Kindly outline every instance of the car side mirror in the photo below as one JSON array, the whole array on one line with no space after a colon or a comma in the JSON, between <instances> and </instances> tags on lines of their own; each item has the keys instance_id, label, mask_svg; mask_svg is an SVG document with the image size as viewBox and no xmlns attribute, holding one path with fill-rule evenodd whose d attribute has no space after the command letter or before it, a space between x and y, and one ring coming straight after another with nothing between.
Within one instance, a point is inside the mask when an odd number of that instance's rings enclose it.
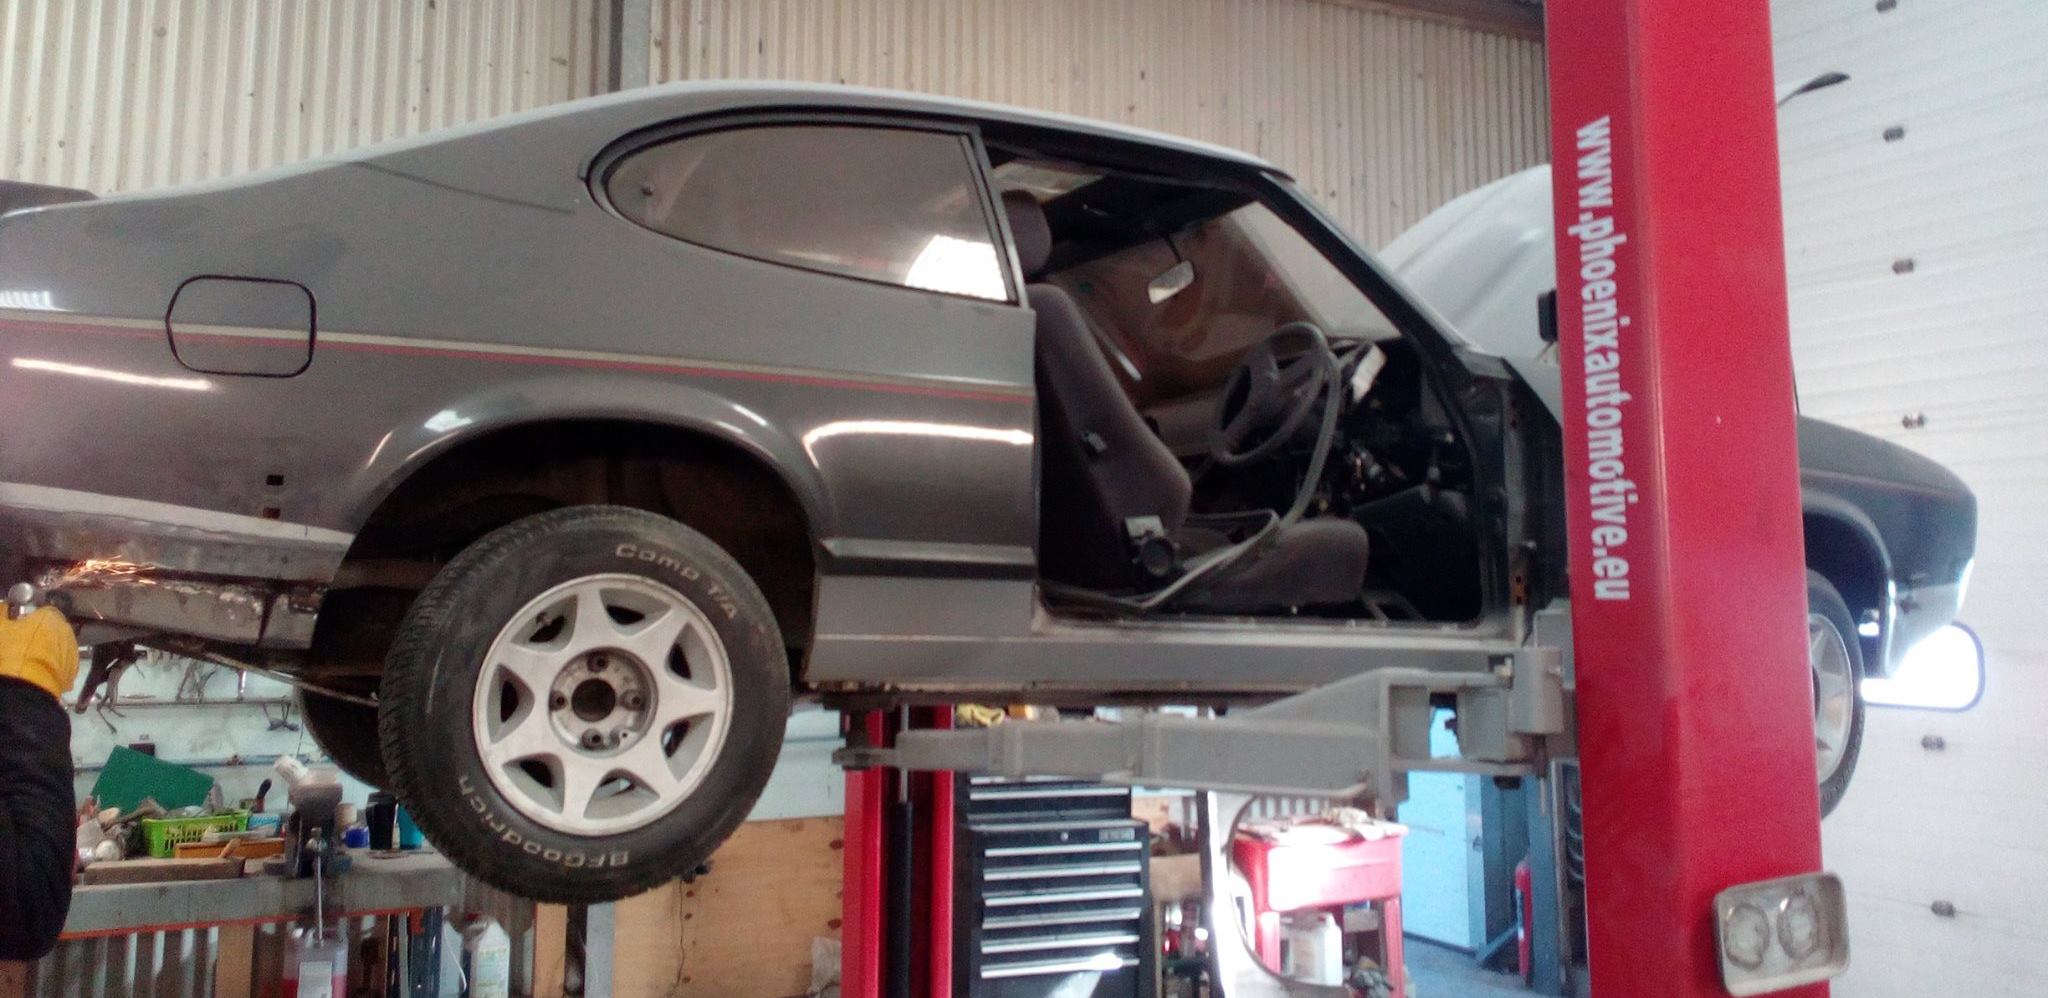
<instances>
[{"instance_id":1,"label":"car side mirror","mask_svg":"<svg viewBox=\"0 0 2048 998\"><path fill-rule=\"evenodd\" d=\"M1147 288L1149 301L1153 304L1159 304L1173 297L1193 284L1196 276L1195 269L1191 261L1181 260L1174 265L1151 280Z\"/></svg>"}]
</instances>

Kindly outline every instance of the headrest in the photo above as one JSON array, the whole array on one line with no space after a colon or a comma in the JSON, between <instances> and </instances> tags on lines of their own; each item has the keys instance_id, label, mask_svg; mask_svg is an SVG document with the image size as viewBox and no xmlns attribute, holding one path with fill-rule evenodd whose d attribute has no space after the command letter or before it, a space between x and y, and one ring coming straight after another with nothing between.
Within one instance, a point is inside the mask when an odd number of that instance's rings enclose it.
<instances>
[{"instance_id":1,"label":"headrest","mask_svg":"<svg viewBox=\"0 0 2048 998\"><path fill-rule=\"evenodd\" d=\"M1043 209L1034 195L1024 190L1013 189L1002 192L1002 202L1016 247L1020 265L1027 280L1036 279L1046 264L1051 248L1051 235Z\"/></svg>"}]
</instances>

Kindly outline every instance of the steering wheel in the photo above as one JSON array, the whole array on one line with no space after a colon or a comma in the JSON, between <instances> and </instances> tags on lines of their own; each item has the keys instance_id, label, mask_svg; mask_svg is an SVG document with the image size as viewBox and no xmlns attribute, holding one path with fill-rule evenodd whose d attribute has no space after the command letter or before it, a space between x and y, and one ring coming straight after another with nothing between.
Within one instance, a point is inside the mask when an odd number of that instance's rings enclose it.
<instances>
[{"instance_id":1,"label":"steering wheel","mask_svg":"<svg viewBox=\"0 0 2048 998\"><path fill-rule=\"evenodd\" d=\"M1217 465L1238 466L1265 458L1289 441L1325 395L1336 381L1337 361L1324 333L1309 321L1295 321L1279 327L1244 355L1219 394L1210 454ZM1305 342L1306 348L1282 360L1279 347L1290 341ZM1262 439L1252 442L1262 427L1275 427ZM1320 375L1322 383L1311 385Z\"/></svg>"}]
</instances>

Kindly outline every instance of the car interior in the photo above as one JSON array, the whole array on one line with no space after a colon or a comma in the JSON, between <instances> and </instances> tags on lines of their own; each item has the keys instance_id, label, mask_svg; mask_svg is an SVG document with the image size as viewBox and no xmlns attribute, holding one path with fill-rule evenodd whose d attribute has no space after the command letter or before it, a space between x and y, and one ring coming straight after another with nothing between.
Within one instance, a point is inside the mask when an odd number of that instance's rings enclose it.
<instances>
[{"instance_id":1,"label":"car interior","mask_svg":"<svg viewBox=\"0 0 2048 998\"><path fill-rule=\"evenodd\" d=\"M1471 459L1416 352L1364 293L1272 209L1234 185L1076 163L991 144L993 172L1037 320L1037 381L1040 400L1040 573L1047 604L1057 612L1086 615L1295 616L1394 623L1466 621L1483 610Z\"/></svg>"}]
</instances>

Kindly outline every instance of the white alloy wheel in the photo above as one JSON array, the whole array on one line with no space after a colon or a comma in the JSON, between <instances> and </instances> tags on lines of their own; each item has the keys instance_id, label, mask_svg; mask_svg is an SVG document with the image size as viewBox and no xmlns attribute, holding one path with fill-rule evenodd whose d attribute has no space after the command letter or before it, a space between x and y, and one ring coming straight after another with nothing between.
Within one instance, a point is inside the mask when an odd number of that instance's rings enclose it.
<instances>
[{"instance_id":1,"label":"white alloy wheel","mask_svg":"<svg viewBox=\"0 0 2048 998\"><path fill-rule=\"evenodd\" d=\"M532 599L499 631L478 674L472 708L473 737L492 784L518 813L548 828L575 835L607 835L643 827L669 813L699 786L726 742L733 709L731 669L725 647L705 614L676 590L633 574L602 574L569 580Z\"/></svg>"}]
</instances>

